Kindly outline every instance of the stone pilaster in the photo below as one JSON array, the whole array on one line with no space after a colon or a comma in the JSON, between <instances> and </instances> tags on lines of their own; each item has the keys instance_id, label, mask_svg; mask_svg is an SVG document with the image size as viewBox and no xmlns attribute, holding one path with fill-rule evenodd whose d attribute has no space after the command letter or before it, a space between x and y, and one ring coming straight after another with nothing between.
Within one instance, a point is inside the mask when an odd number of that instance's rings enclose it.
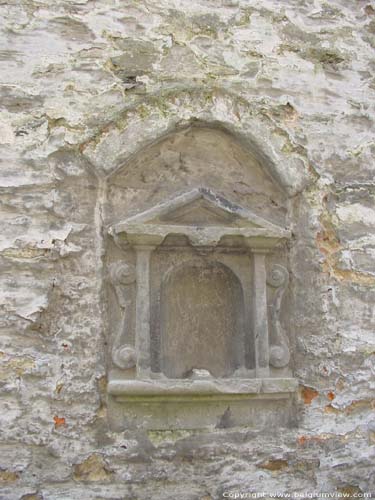
<instances>
[{"instance_id":1,"label":"stone pilaster","mask_svg":"<svg viewBox=\"0 0 375 500\"><path fill-rule=\"evenodd\" d=\"M266 253L259 250L252 250L253 272L253 329L255 344L256 368L256 378L269 377L269 342L268 319L267 309L266 274Z\"/></svg>"},{"instance_id":2,"label":"stone pilaster","mask_svg":"<svg viewBox=\"0 0 375 500\"><path fill-rule=\"evenodd\" d=\"M136 307L136 321L135 344L137 364L137 377L149 376L151 363L150 336L150 266L151 254L154 247L146 246L136 246L136 268L137 284Z\"/></svg>"}]
</instances>

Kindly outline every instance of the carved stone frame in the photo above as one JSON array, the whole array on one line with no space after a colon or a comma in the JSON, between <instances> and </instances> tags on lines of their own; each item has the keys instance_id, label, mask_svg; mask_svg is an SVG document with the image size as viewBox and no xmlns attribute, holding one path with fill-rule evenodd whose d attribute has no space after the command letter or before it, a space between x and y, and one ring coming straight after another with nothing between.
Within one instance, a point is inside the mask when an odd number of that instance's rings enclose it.
<instances>
[{"instance_id":1,"label":"carved stone frame","mask_svg":"<svg viewBox=\"0 0 375 500\"><path fill-rule=\"evenodd\" d=\"M114 340L111 354L114 365L122 370L112 370L109 375L108 392L119 403L144 405L183 402L207 399L234 403L255 398L268 399L289 399L297 385L296 380L290 377L274 378L270 377L270 365L279 368L288 365L290 357L287 336L281 327L279 316L283 294L288 284L288 271L282 265L275 265L267 277L266 259L268 255L291 236L290 231L272 223L235 204L206 188L196 188L141 213L112 225L108 231L120 248L133 248L136 258L135 270L127 263L121 261L111 265L110 275L120 306L125 310L127 306L126 287L136 282L136 299L135 340L134 345L120 345L119 336ZM253 282L252 287L252 322L248 331L254 336L255 348L255 377L248 376L245 370L229 378L215 378L206 374L187 379L171 379L151 370L150 300L151 296L150 279L152 253L171 235L185 236L194 248L205 249L237 246L251 256ZM223 220L222 224L210 225L178 223L168 220L169 215L180 211L187 206L192 206L198 203L203 204ZM267 284L275 289L273 304L268 315ZM270 345L269 334L269 318L272 323L274 343ZM144 425L148 428L162 427L160 420L158 424L148 422ZM168 426L177 427L189 427L178 420ZM248 417L240 416L235 423L247 423ZM133 369L133 375L125 372ZM207 424L212 421L208 416Z\"/></svg>"}]
</instances>

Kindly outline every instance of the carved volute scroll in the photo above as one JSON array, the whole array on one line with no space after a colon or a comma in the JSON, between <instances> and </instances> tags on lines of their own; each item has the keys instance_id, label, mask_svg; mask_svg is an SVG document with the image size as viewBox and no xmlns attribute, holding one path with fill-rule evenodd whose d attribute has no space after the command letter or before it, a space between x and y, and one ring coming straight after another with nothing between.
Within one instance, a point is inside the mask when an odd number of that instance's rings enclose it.
<instances>
[{"instance_id":1,"label":"carved volute scroll","mask_svg":"<svg viewBox=\"0 0 375 500\"><path fill-rule=\"evenodd\" d=\"M116 294L118 302L122 312L122 318L112 346L112 359L115 365L122 369L129 369L134 367L136 363L136 356L134 346L122 343L125 331L130 314L131 301L129 297L129 287L135 283L136 279L136 274L134 266L119 261L109 265L109 270L110 278Z\"/></svg>"},{"instance_id":2,"label":"carved volute scroll","mask_svg":"<svg viewBox=\"0 0 375 500\"><path fill-rule=\"evenodd\" d=\"M271 343L270 348L270 364L276 368L281 368L287 366L290 360L290 354L287 336L280 322L280 312L283 296L289 282L289 275L288 271L283 265L276 264L272 267L271 272L267 278L267 284L276 289L272 303L269 307L271 308L271 323L273 331L273 337L274 343Z\"/></svg>"}]
</instances>

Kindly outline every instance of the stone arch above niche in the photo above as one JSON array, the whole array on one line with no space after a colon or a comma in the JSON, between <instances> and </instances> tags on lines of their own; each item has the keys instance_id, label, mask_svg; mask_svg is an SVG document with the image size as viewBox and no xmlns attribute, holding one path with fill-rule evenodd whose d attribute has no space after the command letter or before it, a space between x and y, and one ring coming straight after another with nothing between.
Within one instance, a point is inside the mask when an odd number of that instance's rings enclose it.
<instances>
[{"instance_id":1,"label":"stone arch above niche","mask_svg":"<svg viewBox=\"0 0 375 500\"><path fill-rule=\"evenodd\" d=\"M125 165L129 165L145 148L180 130L195 124L202 124L207 127L224 130L241 143L244 149L253 153L255 158L288 195L293 196L302 190L308 184L316 179L308 165L308 161L301 148L294 147L292 139L287 128L283 129L281 123L277 123L264 113L262 101L255 99L250 102L224 89L190 88L171 92L164 92L147 97L142 96L142 102L134 105L120 113L91 139L80 146L80 150L100 175L106 177L114 174Z\"/></svg>"},{"instance_id":2,"label":"stone arch above niche","mask_svg":"<svg viewBox=\"0 0 375 500\"><path fill-rule=\"evenodd\" d=\"M201 258L197 260L190 260L169 270L162 280L160 308L160 362L161 372L170 378L189 378L195 370L205 370L215 377L228 377L244 364L245 340L245 313L243 292L241 282L229 267L217 261Z\"/></svg>"}]
</instances>

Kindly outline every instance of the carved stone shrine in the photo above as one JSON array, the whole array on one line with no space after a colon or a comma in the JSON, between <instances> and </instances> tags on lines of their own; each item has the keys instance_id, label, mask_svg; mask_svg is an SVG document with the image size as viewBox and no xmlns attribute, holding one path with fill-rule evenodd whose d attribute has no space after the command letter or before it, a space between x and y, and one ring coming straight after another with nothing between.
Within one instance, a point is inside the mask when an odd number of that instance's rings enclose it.
<instances>
[{"instance_id":1,"label":"carved stone shrine","mask_svg":"<svg viewBox=\"0 0 375 500\"><path fill-rule=\"evenodd\" d=\"M288 338L280 322L283 294L288 284L288 270L279 263L267 264L268 257L290 238L290 231L273 223L206 187L199 187L181 193L110 226L109 233L124 257L109 264L109 274L120 312L116 331L112 332L111 356L113 365L109 374L108 393L115 401L112 418L114 428L141 427L153 429L245 425L261 420L272 422L278 413L277 420L286 423L291 419L291 396L296 388L296 382L290 375L288 368L290 358Z\"/></svg>"}]
</instances>

